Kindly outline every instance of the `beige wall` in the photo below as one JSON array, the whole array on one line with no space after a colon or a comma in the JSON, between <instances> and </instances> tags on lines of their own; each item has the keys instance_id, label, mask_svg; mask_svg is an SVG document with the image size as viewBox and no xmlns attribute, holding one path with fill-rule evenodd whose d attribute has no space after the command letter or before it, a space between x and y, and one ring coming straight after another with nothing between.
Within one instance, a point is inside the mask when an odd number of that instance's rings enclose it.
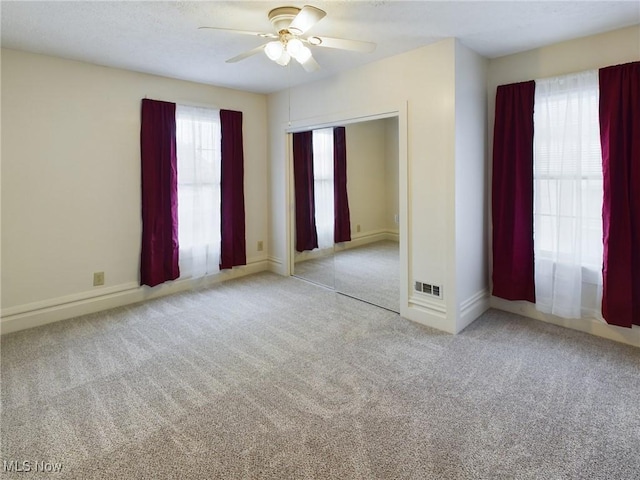
<instances>
[{"instance_id":1,"label":"beige wall","mask_svg":"<svg viewBox=\"0 0 640 480\"><path fill-rule=\"evenodd\" d=\"M2 49L2 312L14 314L16 322L36 308L57 308L65 302L89 302L99 296L137 289L141 230L140 209L140 158L139 154L140 102L143 97L244 111L245 178L248 261L266 263L266 252L256 252L257 240L267 241L267 169L266 96L175 80L45 56ZM97 271L105 271L105 287L92 287L93 275Z\"/></svg>"},{"instance_id":2,"label":"beige wall","mask_svg":"<svg viewBox=\"0 0 640 480\"><path fill-rule=\"evenodd\" d=\"M542 48L490 60L488 72L488 127L490 158L492 154L492 145L496 89L498 85L543 78L640 60L640 26L635 26L602 34L573 40ZM542 314L531 305L525 302L511 302L491 297L493 306L568 327L640 346L640 328L626 329L610 326L596 320L585 319L579 320L569 320ZM489 161L488 167L489 175L491 166Z\"/></svg>"},{"instance_id":3,"label":"beige wall","mask_svg":"<svg viewBox=\"0 0 640 480\"><path fill-rule=\"evenodd\" d=\"M397 232L397 226L393 221L393 214L398 212L398 157L397 126L395 130L395 138L393 126L398 124L395 119L383 119L350 124L346 126L347 149L347 183L350 211L352 239L383 232ZM357 232L357 225L361 226L361 231Z\"/></svg>"},{"instance_id":4,"label":"beige wall","mask_svg":"<svg viewBox=\"0 0 640 480\"><path fill-rule=\"evenodd\" d=\"M385 213L384 144L384 124L380 121L371 121L346 125L347 155L347 182L352 238L376 232L383 229ZM357 232L357 225L360 225L361 231Z\"/></svg>"}]
</instances>

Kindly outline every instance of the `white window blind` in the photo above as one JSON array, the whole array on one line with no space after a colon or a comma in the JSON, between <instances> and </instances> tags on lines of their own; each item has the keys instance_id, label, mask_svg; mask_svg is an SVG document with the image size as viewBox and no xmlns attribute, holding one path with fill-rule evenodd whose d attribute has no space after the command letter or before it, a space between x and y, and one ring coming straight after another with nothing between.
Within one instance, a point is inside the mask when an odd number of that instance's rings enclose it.
<instances>
[{"instance_id":1,"label":"white window blind","mask_svg":"<svg viewBox=\"0 0 640 480\"><path fill-rule=\"evenodd\" d=\"M536 80L534 119L534 234L536 305L539 310L567 318L579 318L583 316L599 316L602 279L602 210L603 188L598 109L598 72L595 70L548 79Z\"/></svg>"},{"instance_id":2,"label":"white window blind","mask_svg":"<svg viewBox=\"0 0 640 480\"><path fill-rule=\"evenodd\" d=\"M221 161L221 133L219 110L197 107L177 105L176 112L176 129L178 176L178 215L181 277L198 277L218 271L220 258L220 183Z\"/></svg>"}]
</instances>

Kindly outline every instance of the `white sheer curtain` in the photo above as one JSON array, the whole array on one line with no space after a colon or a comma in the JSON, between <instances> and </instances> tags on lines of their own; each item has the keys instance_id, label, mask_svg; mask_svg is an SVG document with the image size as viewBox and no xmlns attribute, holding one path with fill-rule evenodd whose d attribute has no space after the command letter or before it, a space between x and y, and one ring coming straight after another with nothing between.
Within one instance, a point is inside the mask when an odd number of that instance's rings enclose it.
<instances>
[{"instance_id":1,"label":"white sheer curtain","mask_svg":"<svg viewBox=\"0 0 640 480\"><path fill-rule=\"evenodd\" d=\"M219 110L197 107L176 105L176 128L178 175L178 215L181 277L198 277L219 271L220 251L220 205L221 135Z\"/></svg>"},{"instance_id":2,"label":"white sheer curtain","mask_svg":"<svg viewBox=\"0 0 640 480\"><path fill-rule=\"evenodd\" d=\"M315 215L319 249L332 248L334 243L334 200L333 129L331 128L313 130L313 153L314 183Z\"/></svg>"},{"instance_id":3,"label":"white sheer curtain","mask_svg":"<svg viewBox=\"0 0 640 480\"><path fill-rule=\"evenodd\" d=\"M598 112L598 72L596 70L536 81L534 124L534 238L536 307L541 311L567 318L599 317L602 285L602 213L603 187Z\"/></svg>"}]
</instances>

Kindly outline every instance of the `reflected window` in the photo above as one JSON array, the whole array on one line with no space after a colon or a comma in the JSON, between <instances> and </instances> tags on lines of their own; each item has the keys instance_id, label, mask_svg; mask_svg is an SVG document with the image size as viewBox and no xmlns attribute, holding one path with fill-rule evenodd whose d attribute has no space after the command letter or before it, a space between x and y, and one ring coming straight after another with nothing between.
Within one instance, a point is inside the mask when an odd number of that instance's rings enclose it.
<instances>
[{"instance_id":1,"label":"reflected window","mask_svg":"<svg viewBox=\"0 0 640 480\"><path fill-rule=\"evenodd\" d=\"M334 173L333 128L313 130L313 154L314 186L315 216L318 239L318 245L319 249L332 248L334 241Z\"/></svg>"}]
</instances>

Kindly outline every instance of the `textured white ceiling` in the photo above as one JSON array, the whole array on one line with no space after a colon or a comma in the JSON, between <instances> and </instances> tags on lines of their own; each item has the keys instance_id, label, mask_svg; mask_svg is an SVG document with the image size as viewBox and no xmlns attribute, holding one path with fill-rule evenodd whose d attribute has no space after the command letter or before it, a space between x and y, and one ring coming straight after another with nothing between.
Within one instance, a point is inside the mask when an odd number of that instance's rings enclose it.
<instances>
[{"instance_id":1,"label":"textured white ceiling","mask_svg":"<svg viewBox=\"0 0 640 480\"><path fill-rule=\"evenodd\" d=\"M148 2L19 2L1 1L1 47L29 51L126 69L256 92L267 93L326 77L347 69L417 48L447 37L457 37L467 46L488 57L497 57L569 39L598 33L640 23L640 1L465 1L341 1L309 0L305 2L284 0L278 1ZM322 69L308 74L296 64L288 68L280 67L260 53L236 64L226 64L225 60L261 44L261 38L196 28L202 26L272 32L266 13L273 8L285 5L300 6L311 4L326 11L328 15L307 33L376 42L378 48L370 55L315 47L313 52Z\"/></svg>"}]
</instances>

